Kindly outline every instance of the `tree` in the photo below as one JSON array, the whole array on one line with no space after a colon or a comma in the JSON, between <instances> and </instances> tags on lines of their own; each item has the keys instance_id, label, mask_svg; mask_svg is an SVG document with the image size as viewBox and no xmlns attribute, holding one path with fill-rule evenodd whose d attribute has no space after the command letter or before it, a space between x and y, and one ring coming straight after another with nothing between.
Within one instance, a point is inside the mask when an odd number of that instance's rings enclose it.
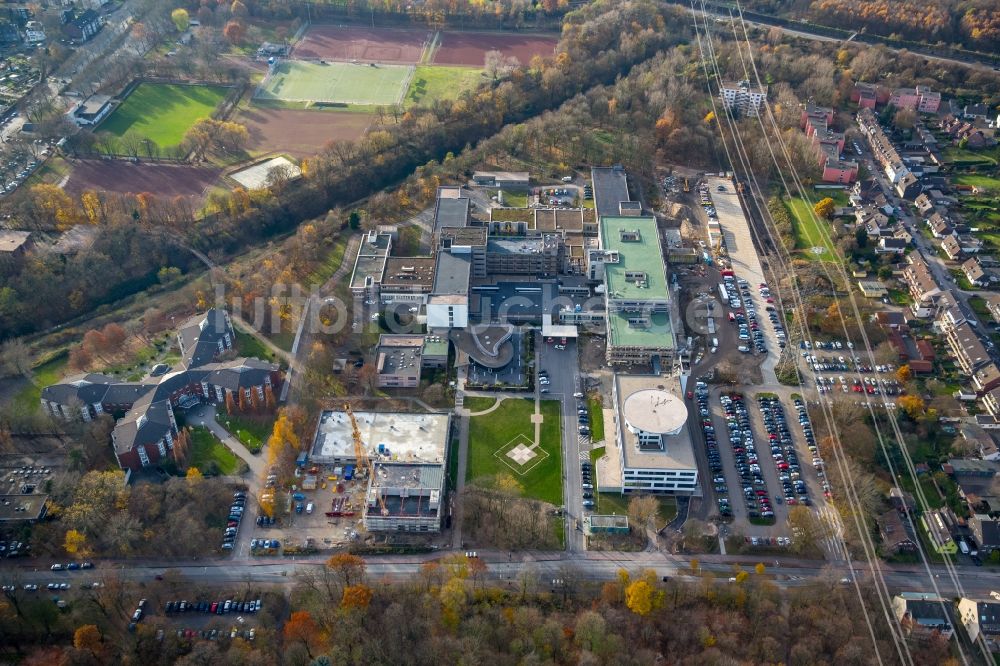
<instances>
[{"instance_id":1,"label":"tree","mask_svg":"<svg viewBox=\"0 0 1000 666\"><path fill-rule=\"evenodd\" d=\"M184 32L190 27L190 17L188 11L183 8L177 8L171 12L171 19L179 32Z\"/></svg>"},{"instance_id":2,"label":"tree","mask_svg":"<svg viewBox=\"0 0 1000 666\"><path fill-rule=\"evenodd\" d=\"M657 499L650 495L638 495L632 497L629 502L628 509L628 515L630 520L635 528L641 530L645 530L649 522L659 512L659 503Z\"/></svg>"},{"instance_id":3,"label":"tree","mask_svg":"<svg viewBox=\"0 0 1000 666\"><path fill-rule=\"evenodd\" d=\"M626 606L634 613L641 616L647 616L653 609L653 604L655 589L648 583L644 580L638 580L627 586L625 590Z\"/></svg>"},{"instance_id":4,"label":"tree","mask_svg":"<svg viewBox=\"0 0 1000 666\"><path fill-rule=\"evenodd\" d=\"M363 610L367 609L373 596L373 591L366 585L360 584L346 587L343 592L341 606L346 609L354 609Z\"/></svg>"},{"instance_id":5,"label":"tree","mask_svg":"<svg viewBox=\"0 0 1000 666\"><path fill-rule=\"evenodd\" d=\"M84 533L75 529L71 529L66 532L64 543L64 548L68 554L83 557L89 552L87 548L87 539Z\"/></svg>"},{"instance_id":6,"label":"tree","mask_svg":"<svg viewBox=\"0 0 1000 666\"><path fill-rule=\"evenodd\" d=\"M286 641L300 643L305 649L309 658L314 659L313 650L321 650L324 642L324 637L320 627L308 611L297 611L292 613L289 619L285 624L283 634Z\"/></svg>"},{"instance_id":7,"label":"tree","mask_svg":"<svg viewBox=\"0 0 1000 666\"><path fill-rule=\"evenodd\" d=\"M925 410L925 403L923 399L918 396L912 395L903 395L897 399L897 406L903 411L912 419L916 420Z\"/></svg>"},{"instance_id":8,"label":"tree","mask_svg":"<svg viewBox=\"0 0 1000 666\"><path fill-rule=\"evenodd\" d=\"M911 129L914 127L917 120L917 115L915 110L907 108L904 108L897 111L893 117L893 125L898 129Z\"/></svg>"},{"instance_id":9,"label":"tree","mask_svg":"<svg viewBox=\"0 0 1000 666\"><path fill-rule=\"evenodd\" d=\"M343 588L359 585L364 580L366 567L364 559L356 555L348 553L339 553L332 556L327 560L326 565L336 576Z\"/></svg>"},{"instance_id":10,"label":"tree","mask_svg":"<svg viewBox=\"0 0 1000 666\"><path fill-rule=\"evenodd\" d=\"M98 658L100 653L103 652L103 643L101 634L96 625L90 624L79 626L74 633L73 645L76 649L89 652L94 658Z\"/></svg>"},{"instance_id":11,"label":"tree","mask_svg":"<svg viewBox=\"0 0 1000 666\"><path fill-rule=\"evenodd\" d=\"M31 371L31 356L29 347L22 339L11 339L4 342L0 349L0 377L5 376L9 377L18 376L28 376Z\"/></svg>"},{"instance_id":12,"label":"tree","mask_svg":"<svg viewBox=\"0 0 1000 666\"><path fill-rule=\"evenodd\" d=\"M913 373L909 365L900 365L896 372L896 377L899 382L904 384L910 381L912 378Z\"/></svg>"},{"instance_id":13,"label":"tree","mask_svg":"<svg viewBox=\"0 0 1000 666\"><path fill-rule=\"evenodd\" d=\"M836 206L834 200L830 196L822 199L814 205L814 211L817 216L821 218L828 219L832 216Z\"/></svg>"},{"instance_id":14,"label":"tree","mask_svg":"<svg viewBox=\"0 0 1000 666\"><path fill-rule=\"evenodd\" d=\"M229 20L226 24L223 30L223 35L230 44L237 45L241 44L245 37L246 30L244 25L241 21L235 20Z\"/></svg>"},{"instance_id":15,"label":"tree","mask_svg":"<svg viewBox=\"0 0 1000 666\"><path fill-rule=\"evenodd\" d=\"M188 481L191 485L197 484L203 477L201 471L196 467L191 466L187 471L185 476Z\"/></svg>"}]
</instances>

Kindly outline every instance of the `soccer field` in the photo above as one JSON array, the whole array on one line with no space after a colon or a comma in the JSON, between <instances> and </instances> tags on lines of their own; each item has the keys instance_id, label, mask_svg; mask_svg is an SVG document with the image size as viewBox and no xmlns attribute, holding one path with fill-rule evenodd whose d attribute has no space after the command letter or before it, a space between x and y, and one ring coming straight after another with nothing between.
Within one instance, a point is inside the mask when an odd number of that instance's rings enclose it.
<instances>
[{"instance_id":1,"label":"soccer field","mask_svg":"<svg viewBox=\"0 0 1000 666\"><path fill-rule=\"evenodd\" d=\"M131 131L155 143L162 149L180 144L189 128L199 119L209 117L226 96L227 88L220 86L182 85L151 83L141 83L111 115L98 128L98 132L107 132L120 137Z\"/></svg>"},{"instance_id":2,"label":"soccer field","mask_svg":"<svg viewBox=\"0 0 1000 666\"><path fill-rule=\"evenodd\" d=\"M276 65L257 93L257 98L299 102L318 102L363 105L392 105L400 102L412 76L413 67L394 65L373 65L358 63L329 62L325 64L299 61L285 61Z\"/></svg>"}]
</instances>

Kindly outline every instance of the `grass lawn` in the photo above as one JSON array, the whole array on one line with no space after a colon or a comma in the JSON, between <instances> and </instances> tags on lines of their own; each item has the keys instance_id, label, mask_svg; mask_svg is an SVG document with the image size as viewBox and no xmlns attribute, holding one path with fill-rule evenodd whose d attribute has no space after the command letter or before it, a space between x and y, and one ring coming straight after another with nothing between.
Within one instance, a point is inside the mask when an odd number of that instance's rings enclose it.
<instances>
[{"instance_id":1,"label":"grass lawn","mask_svg":"<svg viewBox=\"0 0 1000 666\"><path fill-rule=\"evenodd\" d=\"M192 429L189 465L196 467L205 475L216 471L222 475L231 475L236 473L240 466L240 460L234 453L227 448L205 427L201 426Z\"/></svg>"},{"instance_id":2,"label":"grass lawn","mask_svg":"<svg viewBox=\"0 0 1000 666\"><path fill-rule=\"evenodd\" d=\"M848 190L844 189L814 189L812 195L814 203L815 202L827 197L831 198L838 207L850 205Z\"/></svg>"},{"instance_id":3,"label":"grass lawn","mask_svg":"<svg viewBox=\"0 0 1000 666\"><path fill-rule=\"evenodd\" d=\"M595 513L602 515L628 515L628 505L630 498L617 492L598 492L595 496L596 500Z\"/></svg>"},{"instance_id":4,"label":"grass lawn","mask_svg":"<svg viewBox=\"0 0 1000 666\"><path fill-rule=\"evenodd\" d=\"M273 415L250 416L237 414L228 415L224 407L218 410L217 421L246 447L252 453L259 453L272 431L274 420Z\"/></svg>"},{"instance_id":5,"label":"grass lawn","mask_svg":"<svg viewBox=\"0 0 1000 666\"><path fill-rule=\"evenodd\" d=\"M33 381L29 381L14 397L14 404L19 411L34 413L40 408L41 390L46 386L56 383L64 377L67 371L68 353L64 351L33 367Z\"/></svg>"},{"instance_id":6,"label":"grass lawn","mask_svg":"<svg viewBox=\"0 0 1000 666\"><path fill-rule=\"evenodd\" d=\"M899 306L906 306L912 303L912 298L907 291L900 289L888 289L888 297L893 304Z\"/></svg>"},{"instance_id":7,"label":"grass lawn","mask_svg":"<svg viewBox=\"0 0 1000 666\"><path fill-rule=\"evenodd\" d=\"M976 164L997 165L997 160L987 151L973 151L959 148L956 146L948 146L944 148L943 156L946 161L966 165Z\"/></svg>"},{"instance_id":8,"label":"grass lawn","mask_svg":"<svg viewBox=\"0 0 1000 666\"><path fill-rule=\"evenodd\" d=\"M792 216L796 250L801 250L800 256L811 260L836 261L837 257L836 249L832 244L832 232L828 229L829 240L823 234L819 225L826 223L819 220L806 201L798 197L792 197L786 204ZM818 247L826 248L821 252L812 251Z\"/></svg>"},{"instance_id":9,"label":"grass lawn","mask_svg":"<svg viewBox=\"0 0 1000 666\"><path fill-rule=\"evenodd\" d=\"M595 442L599 442L604 440L604 431L603 410L599 398L589 397L587 401L592 434L591 439Z\"/></svg>"},{"instance_id":10,"label":"grass lawn","mask_svg":"<svg viewBox=\"0 0 1000 666\"><path fill-rule=\"evenodd\" d=\"M485 80L480 69L476 68L445 66L417 66L404 99L404 106L414 106L419 104L428 105L432 104L436 101L453 100L457 99L463 92L476 89Z\"/></svg>"},{"instance_id":11,"label":"grass lawn","mask_svg":"<svg viewBox=\"0 0 1000 666\"><path fill-rule=\"evenodd\" d=\"M308 285L320 285L324 283L333 276L342 264L344 259L347 245L347 238L343 236L339 236L334 239L333 245L323 262L310 274L306 280Z\"/></svg>"},{"instance_id":12,"label":"grass lawn","mask_svg":"<svg viewBox=\"0 0 1000 666\"><path fill-rule=\"evenodd\" d=\"M479 412L490 408L496 403L496 399L489 397L465 397L463 407L471 412Z\"/></svg>"},{"instance_id":13,"label":"grass lawn","mask_svg":"<svg viewBox=\"0 0 1000 666\"><path fill-rule=\"evenodd\" d=\"M300 61L281 61L259 89L257 99L302 102L367 105L390 105L398 103L402 98L410 77L410 67L397 65L372 65L340 62L328 62L324 64Z\"/></svg>"},{"instance_id":14,"label":"grass lawn","mask_svg":"<svg viewBox=\"0 0 1000 666\"><path fill-rule=\"evenodd\" d=\"M209 117L226 96L227 88L220 86L182 85L151 83L141 83L115 111L97 129L120 137L129 132L134 132L158 145L162 150L180 144L189 128L199 119Z\"/></svg>"},{"instance_id":15,"label":"grass lawn","mask_svg":"<svg viewBox=\"0 0 1000 666\"><path fill-rule=\"evenodd\" d=\"M526 496L560 506L562 502L561 435L560 405L558 401L541 401L542 422L539 447L533 450L535 456L520 464L505 454L520 443L528 447L534 435L534 427L530 420L535 410L533 400L508 398L494 411L487 415L470 418L467 481L499 474L509 474L520 482Z\"/></svg>"},{"instance_id":16,"label":"grass lawn","mask_svg":"<svg viewBox=\"0 0 1000 666\"><path fill-rule=\"evenodd\" d=\"M969 298L969 305L978 316L988 319L991 316L986 303L985 299L979 296L973 296Z\"/></svg>"},{"instance_id":17,"label":"grass lawn","mask_svg":"<svg viewBox=\"0 0 1000 666\"><path fill-rule=\"evenodd\" d=\"M676 498L667 496L658 497L660 506L658 515L654 523L655 529L659 530L672 520L677 516L677 505Z\"/></svg>"},{"instance_id":18,"label":"grass lawn","mask_svg":"<svg viewBox=\"0 0 1000 666\"><path fill-rule=\"evenodd\" d=\"M401 256L416 256L420 255L421 245L422 231L419 226L412 225L399 228L399 241L395 244L398 251Z\"/></svg>"},{"instance_id":19,"label":"grass lawn","mask_svg":"<svg viewBox=\"0 0 1000 666\"><path fill-rule=\"evenodd\" d=\"M961 185L965 185L995 192L1000 192L1000 179L980 174L964 173L953 176L952 181L956 184Z\"/></svg>"},{"instance_id":20,"label":"grass lawn","mask_svg":"<svg viewBox=\"0 0 1000 666\"><path fill-rule=\"evenodd\" d=\"M527 207L528 199L528 195L526 191L502 190L503 194L503 205L512 208L523 208Z\"/></svg>"},{"instance_id":21,"label":"grass lawn","mask_svg":"<svg viewBox=\"0 0 1000 666\"><path fill-rule=\"evenodd\" d=\"M238 327L234 327L236 338L236 350L238 355L256 358L263 360L275 361L275 354L254 335L243 330Z\"/></svg>"}]
</instances>

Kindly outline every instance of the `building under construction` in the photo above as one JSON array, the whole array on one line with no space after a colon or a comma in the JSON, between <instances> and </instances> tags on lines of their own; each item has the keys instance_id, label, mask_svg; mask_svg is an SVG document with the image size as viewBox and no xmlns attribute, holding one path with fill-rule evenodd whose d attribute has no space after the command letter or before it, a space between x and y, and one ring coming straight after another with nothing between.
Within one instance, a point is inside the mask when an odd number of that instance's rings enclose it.
<instances>
[{"instance_id":1,"label":"building under construction","mask_svg":"<svg viewBox=\"0 0 1000 666\"><path fill-rule=\"evenodd\" d=\"M450 424L450 414L421 414L394 412L353 412L345 405L344 410L329 410L321 413L310 457L315 463L354 466L356 476L365 476L366 490L364 512L364 525L369 531L438 532L441 526L445 473Z\"/></svg>"}]
</instances>

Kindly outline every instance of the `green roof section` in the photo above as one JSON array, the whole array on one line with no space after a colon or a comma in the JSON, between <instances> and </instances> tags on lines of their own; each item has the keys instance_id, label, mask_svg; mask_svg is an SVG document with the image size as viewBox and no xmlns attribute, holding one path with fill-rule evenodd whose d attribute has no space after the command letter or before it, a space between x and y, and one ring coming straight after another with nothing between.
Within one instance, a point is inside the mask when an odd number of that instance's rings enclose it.
<instances>
[{"instance_id":1,"label":"green roof section","mask_svg":"<svg viewBox=\"0 0 1000 666\"><path fill-rule=\"evenodd\" d=\"M436 356L447 356L449 343L447 336L431 336L429 335L424 337L423 353L427 355Z\"/></svg>"},{"instance_id":2,"label":"green roof section","mask_svg":"<svg viewBox=\"0 0 1000 666\"><path fill-rule=\"evenodd\" d=\"M601 216L602 249L618 251L620 262L604 264L609 300L661 300L669 298L665 275L665 266L655 218L646 216L637 217ZM645 273L645 280L626 279L627 273Z\"/></svg>"},{"instance_id":3,"label":"green roof section","mask_svg":"<svg viewBox=\"0 0 1000 666\"><path fill-rule=\"evenodd\" d=\"M616 312L608 312L607 317L607 327L610 345L614 347L635 347L649 349L675 349L675 344L669 314L664 312L647 315L648 325L644 326L634 326L629 323L629 318L639 316L638 313Z\"/></svg>"}]
</instances>

